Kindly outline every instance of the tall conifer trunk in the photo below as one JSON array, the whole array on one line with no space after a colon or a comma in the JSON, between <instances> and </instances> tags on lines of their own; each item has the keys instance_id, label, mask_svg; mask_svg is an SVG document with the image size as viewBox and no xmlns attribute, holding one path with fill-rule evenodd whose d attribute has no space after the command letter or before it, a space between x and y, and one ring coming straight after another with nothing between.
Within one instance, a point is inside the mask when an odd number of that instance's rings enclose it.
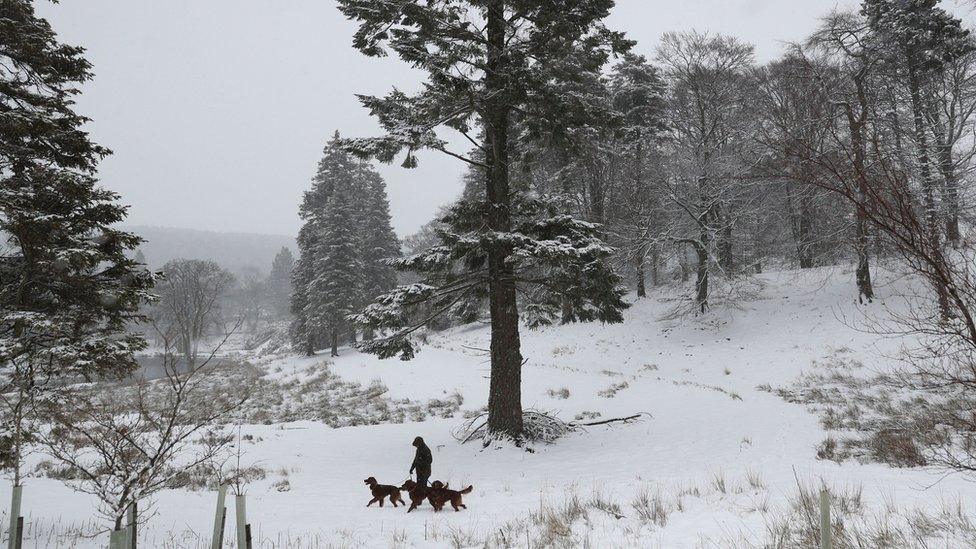
<instances>
[{"instance_id":1,"label":"tall conifer trunk","mask_svg":"<svg viewBox=\"0 0 976 549\"><path fill-rule=\"evenodd\" d=\"M959 227L959 202L958 179L955 172L952 145L950 133L954 131L952 118L946 121L948 128L942 125L939 109L936 104L930 104L928 108L932 122L931 128L934 139L935 154L943 179L942 199L944 204L945 226L946 241L957 247L961 237Z\"/></svg>"},{"instance_id":2,"label":"tall conifer trunk","mask_svg":"<svg viewBox=\"0 0 976 549\"><path fill-rule=\"evenodd\" d=\"M511 266L506 262L511 252L511 245L503 241L496 241L488 248L489 300L491 327L491 339L490 343L491 369L488 408L488 432L520 438L523 430L521 399L521 356L515 281ZM505 44L505 0L492 0L487 7L487 32L488 42L486 90L490 99L484 108L483 118L487 140L486 174L489 229L497 234L504 234L511 231L511 220L508 157L508 130L510 110L504 99L506 73Z\"/></svg>"},{"instance_id":3,"label":"tall conifer trunk","mask_svg":"<svg viewBox=\"0 0 976 549\"><path fill-rule=\"evenodd\" d=\"M914 60L910 57L908 78L916 144L923 198L924 217L926 225L927 236L933 253L939 253L942 247L938 208L935 201L935 182L932 174L921 97L921 84L917 69L914 68ZM938 283L935 289L937 294L940 313L944 318L948 318L950 314L946 288Z\"/></svg>"}]
</instances>

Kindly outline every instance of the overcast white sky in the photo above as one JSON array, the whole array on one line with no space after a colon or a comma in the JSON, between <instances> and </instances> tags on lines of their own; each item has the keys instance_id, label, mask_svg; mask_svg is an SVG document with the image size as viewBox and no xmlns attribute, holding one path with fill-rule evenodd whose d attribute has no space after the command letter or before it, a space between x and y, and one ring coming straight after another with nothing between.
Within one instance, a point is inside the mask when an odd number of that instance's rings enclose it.
<instances>
[{"instance_id":1,"label":"overcast white sky","mask_svg":"<svg viewBox=\"0 0 976 549\"><path fill-rule=\"evenodd\" d=\"M302 193L308 186L324 144L336 129L348 136L375 135L377 126L355 100L354 93L382 94L393 85L410 90L420 81L418 75L395 59L377 60L366 58L350 47L354 24L345 20L330 0L61 0L60 4L37 2L39 12L50 20L64 41L86 47L97 76L78 100L78 111L92 118L91 131L97 141L115 151L100 167L103 185L118 192L130 206L130 223L226 231L295 234L300 224L296 209ZM835 7L855 6L857 0L619 0L608 24L638 41L637 51L651 56L658 37L665 31L697 29L732 34L756 45L759 60L767 60L781 53L783 41L800 40L816 26L818 17ZM388 184L395 230L402 235L412 232L459 192L460 162L428 152L417 169L405 170L396 165L379 167Z\"/></svg>"}]
</instances>

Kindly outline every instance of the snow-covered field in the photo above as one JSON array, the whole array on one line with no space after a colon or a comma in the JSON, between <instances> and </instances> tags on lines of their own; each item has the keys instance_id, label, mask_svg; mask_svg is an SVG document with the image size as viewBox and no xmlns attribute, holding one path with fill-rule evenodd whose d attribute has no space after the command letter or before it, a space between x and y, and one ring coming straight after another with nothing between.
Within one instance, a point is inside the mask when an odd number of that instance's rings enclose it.
<instances>
[{"instance_id":1,"label":"snow-covered field","mask_svg":"<svg viewBox=\"0 0 976 549\"><path fill-rule=\"evenodd\" d=\"M626 322L618 325L581 324L523 331L523 405L571 419L584 412L598 412L603 419L645 412L650 416L635 423L592 427L530 452L509 446L483 448L479 443L457 444L451 433L463 420L462 415L419 422L333 429L314 422L245 426L255 443L246 445L242 461L267 468L269 476L247 487L247 509L258 547L421 547L482 546L488 534L519 547L546 543L517 527L579 500L586 511L549 541L555 545L602 547L716 547L762 545L770 521L784 510L798 483L861 490L865 508L897 514L976 501L976 486L962 477L924 468L898 469L878 464L816 460L816 447L827 435L814 414L756 386L787 386L815 362L841 357L859 359L870 369L884 370L902 342L857 330L846 324L858 315L851 272L833 269L760 275L755 296L698 318L666 319L673 291L653 293L625 312ZM342 378L367 384L378 378L389 388L389 397L421 400L459 393L465 398L461 410L477 410L487 403L487 327L476 325L435 335L412 362L383 361L345 349L332 367ZM408 515L404 509L364 507L370 497L362 479L374 475L381 483L398 484L407 478L414 436L422 435L434 451L434 478L448 481L452 487L473 484L466 511L434 513L428 505ZM106 537L57 541L57 532L91 529L93 502L53 479L33 478L25 486L24 513L34 536L24 546L106 546ZM155 514L140 532L143 547L202 547L209 543L216 494L169 490L155 497ZM281 358L264 365L272 376L285 376L321 362L323 358ZM882 299L895 292L881 277L877 290ZM9 501L9 487L1 486L0 501ZM226 539L233 539L233 521L229 520ZM880 315L884 309L878 302L869 306ZM286 476L290 490L277 491ZM651 505L636 503L644 493ZM662 512L648 517L649 507Z\"/></svg>"}]
</instances>

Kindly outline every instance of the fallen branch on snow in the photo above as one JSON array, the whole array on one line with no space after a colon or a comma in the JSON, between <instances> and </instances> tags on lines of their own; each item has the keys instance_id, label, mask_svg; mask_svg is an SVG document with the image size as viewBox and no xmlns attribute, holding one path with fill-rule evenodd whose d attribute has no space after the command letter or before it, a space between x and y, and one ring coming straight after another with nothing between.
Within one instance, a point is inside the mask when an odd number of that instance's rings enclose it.
<instances>
[{"instance_id":1,"label":"fallen branch on snow","mask_svg":"<svg viewBox=\"0 0 976 549\"><path fill-rule=\"evenodd\" d=\"M551 443L570 432L586 427L616 423L629 423L637 420L644 416L653 417L650 413L642 412L629 416L582 423L578 422L564 422L553 415L535 410L525 410L523 414L524 436L526 441ZM454 430L453 436L461 445L477 438L485 439L488 435L487 428L487 413L482 413L468 419Z\"/></svg>"},{"instance_id":2,"label":"fallen branch on snow","mask_svg":"<svg viewBox=\"0 0 976 549\"><path fill-rule=\"evenodd\" d=\"M594 426L608 424L617 422L628 423L638 419L645 415L650 418L654 417L649 413L645 412L641 412L632 416L613 418L597 421L581 423L577 422L571 422L567 425L574 427Z\"/></svg>"}]
</instances>

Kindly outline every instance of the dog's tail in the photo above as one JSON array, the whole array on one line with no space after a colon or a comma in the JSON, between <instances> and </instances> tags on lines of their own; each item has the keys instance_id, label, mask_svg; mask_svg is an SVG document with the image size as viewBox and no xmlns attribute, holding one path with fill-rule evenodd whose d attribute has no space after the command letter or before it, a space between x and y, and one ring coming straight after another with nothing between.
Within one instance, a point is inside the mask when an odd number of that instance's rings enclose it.
<instances>
[{"instance_id":1,"label":"dog's tail","mask_svg":"<svg viewBox=\"0 0 976 549\"><path fill-rule=\"evenodd\" d=\"M470 485L468 487L460 491L461 494L467 494L471 492L472 492L474 486Z\"/></svg>"}]
</instances>

